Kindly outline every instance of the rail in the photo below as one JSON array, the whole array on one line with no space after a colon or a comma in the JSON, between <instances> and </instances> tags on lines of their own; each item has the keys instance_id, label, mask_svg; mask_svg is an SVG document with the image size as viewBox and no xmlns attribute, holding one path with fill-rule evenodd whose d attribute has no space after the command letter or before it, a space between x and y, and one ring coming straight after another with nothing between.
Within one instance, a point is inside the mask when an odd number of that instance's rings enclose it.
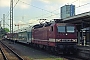
<instances>
[{"instance_id":1,"label":"rail","mask_svg":"<svg viewBox=\"0 0 90 60\"><path fill-rule=\"evenodd\" d=\"M0 41L2 44L3 45L9 49L19 60L25 60L15 52L10 48L2 42ZM4 53L2 49L1 48L1 52L3 56L4 60L8 60Z\"/></svg>"},{"instance_id":2,"label":"rail","mask_svg":"<svg viewBox=\"0 0 90 60\"><path fill-rule=\"evenodd\" d=\"M8 60L4 53L2 49L0 47L0 50L4 60Z\"/></svg>"}]
</instances>

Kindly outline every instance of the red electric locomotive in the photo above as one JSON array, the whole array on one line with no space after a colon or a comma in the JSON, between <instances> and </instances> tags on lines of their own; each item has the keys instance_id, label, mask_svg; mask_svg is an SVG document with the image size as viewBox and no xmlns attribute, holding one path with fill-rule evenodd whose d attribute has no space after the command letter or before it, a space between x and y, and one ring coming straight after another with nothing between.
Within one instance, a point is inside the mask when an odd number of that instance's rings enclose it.
<instances>
[{"instance_id":1,"label":"red electric locomotive","mask_svg":"<svg viewBox=\"0 0 90 60\"><path fill-rule=\"evenodd\" d=\"M54 22L52 23L48 22L44 24L38 24L34 26L33 25L32 34L32 39L33 37L32 42L34 46L42 48L47 50L50 51L57 53L65 53L63 54L70 53L68 54L73 53L74 53L76 49L77 40L76 29L75 25L67 23L61 23L60 20L54 20Z\"/></svg>"}]
</instances>

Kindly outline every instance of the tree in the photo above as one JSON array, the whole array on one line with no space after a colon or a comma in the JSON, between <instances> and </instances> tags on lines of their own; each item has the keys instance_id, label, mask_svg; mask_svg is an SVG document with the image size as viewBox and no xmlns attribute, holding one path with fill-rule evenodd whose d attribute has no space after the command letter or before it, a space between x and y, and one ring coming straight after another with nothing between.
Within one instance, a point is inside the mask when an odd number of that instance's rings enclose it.
<instances>
[{"instance_id":1,"label":"tree","mask_svg":"<svg viewBox=\"0 0 90 60\"><path fill-rule=\"evenodd\" d=\"M6 33L10 31L9 30L8 28L4 28L4 30Z\"/></svg>"},{"instance_id":2,"label":"tree","mask_svg":"<svg viewBox=\"0 0 90 60\"><path fill-rule=\"evenodd\" d=\"M2 28L1 26L0 31L0 38L2 38L8 31L9 33L9 29L7 28Z\"/></svg>"}]
</instances>

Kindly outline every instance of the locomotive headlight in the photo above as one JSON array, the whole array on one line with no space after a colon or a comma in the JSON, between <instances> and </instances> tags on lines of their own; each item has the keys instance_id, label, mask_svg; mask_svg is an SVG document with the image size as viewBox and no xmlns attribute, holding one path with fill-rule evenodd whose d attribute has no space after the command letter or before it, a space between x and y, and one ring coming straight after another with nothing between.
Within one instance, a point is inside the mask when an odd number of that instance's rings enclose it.
<instances>
[{"instance_id":1,"label":"locomotive headlight","mask_svg":"<svg viewBox=\"0 0 90 60\"><path fill-rule=\"evenodd\" d=\"M57 40L57 42L60 42L60 40Z\"/></svg>"},{"instance_id":2,"label":"locomotive headlight","mask_svg":"<svg viewBox=\"0 0 90 60\"><path fill-rule=\"evenodd\" d=\"M60 40L57 40L57 42L60 42Z\"/></svg>"},{"instance_id":3,"label":"locomotive headlight","mask_svg":"<svg viewBox=\"0 0 90 60\"><path fill-rule=\"evenodd\" d=\"M61 42L61 39L56 39L56 42Z\"/></svg>"},{"instance_id":4,"label":"locomotive headlight","mask_svg":"<svg viewBox=\"0 0 90 60\"><path fill-rule=\"evenodd\" d=\"M66 37L68 35L66 32Z\"/></svg>"},{"instance_id":5,"label":"locomotive headlight","mask_svg":"<svg viewBox=\"0 0 90 60\"><path fill-rule=\"evenodd\" d=\"M72 39L72 42L77 42L77 39Z\"/></svg>"},{"instance_id":6,"label":"locomotive headlight","mask_svg":"<svg viewBox=\"0 0 90 60\"><path fill-rule=\"evenodd\" d=\"M74 43L76 40L73 40Z\"/></svg>"}]
</instances>

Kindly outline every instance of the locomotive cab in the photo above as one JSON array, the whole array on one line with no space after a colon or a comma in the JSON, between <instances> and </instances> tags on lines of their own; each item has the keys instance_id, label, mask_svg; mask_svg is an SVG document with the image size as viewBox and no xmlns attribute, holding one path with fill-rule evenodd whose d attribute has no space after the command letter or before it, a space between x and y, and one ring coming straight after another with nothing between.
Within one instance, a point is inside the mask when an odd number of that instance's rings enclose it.
<instances>
[{"instance_id":1,"label":"locomotive cab","mask_svg":"<svg viewBox=\"0 0 90 60\"><path fill-rule=\"evenodd\" d=\"M67 52L72 53L70 52L74 53L73 52L76 48L77 40L76 29L74 25L65 23L58 23L53 27L56 29L55 33L56 35L55 36L56 44L57 48L58 48L62 51L64 51L64 53L69 53Z\"/></svg>"},{"instance_id":2,"label":"locomotive cab","mask_svg":"<svg viewBox=\"0 0 90 60\"><path fill-rule=\"evenodd\" d=\"M56 28L57 28L56 33L56 41L59 42L59 41L62 42L68 42L73 43L71 42L76 43L77 43L77 38L76 33L75 26L71 25L57 25ZM58 41L58 39L59 39L59 40Z\"/></svg>"}]
</instances>

